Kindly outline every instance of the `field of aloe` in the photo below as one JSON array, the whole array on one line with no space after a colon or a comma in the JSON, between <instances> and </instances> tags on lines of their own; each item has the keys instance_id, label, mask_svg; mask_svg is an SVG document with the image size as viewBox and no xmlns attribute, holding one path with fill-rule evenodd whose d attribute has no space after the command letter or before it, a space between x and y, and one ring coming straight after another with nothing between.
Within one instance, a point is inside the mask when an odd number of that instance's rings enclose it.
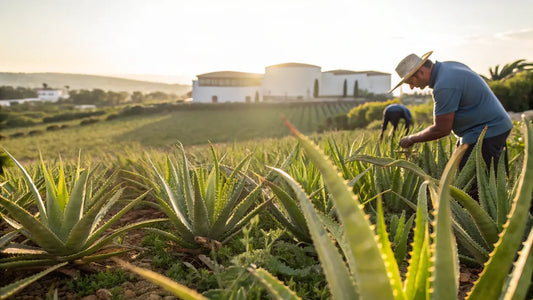
<instances>
[{"instance_id":1,"label":"field of aloe","mask_svg":"<svg viewBox=\"0 0 533 300\"><path fill-rule=\"evenodd\" d=\"M178 143L170 150L145 149L134 154L113 153L104 159L78 160L44 157L19 163L15 150L12 157L14 164L0 178L0 212L2 217L0 242L1 298L29 299L33 297L75 299L94 294L103 299L158 299L172 295L185 299L447 299L526 299L533 270L533 260L529 255L533 240L529 210L533 186L533 127L530 122L518 122L509 141L510 173L506 175L502 164L497 173L487 172L478 147L463 170L458 171L457 166L464 149L455 149L455 139L451 137L416 146L408 151L399 151L397 137L378 143L376 131L333 132L304 136L289 116L284 125L292 132L293 137L190 147ZM167 290L140 291L139 284L147 280ZM480 189L478 202L466 193L476 180Z\"/></svg>"}]
</instances>

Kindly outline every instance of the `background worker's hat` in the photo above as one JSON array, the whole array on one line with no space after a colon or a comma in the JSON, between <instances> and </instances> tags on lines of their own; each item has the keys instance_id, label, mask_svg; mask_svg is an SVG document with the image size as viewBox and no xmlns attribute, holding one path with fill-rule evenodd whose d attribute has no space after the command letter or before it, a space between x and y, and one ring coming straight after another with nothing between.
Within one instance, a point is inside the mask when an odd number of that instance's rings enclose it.
<instances>
[{"instance_id":1,"label":"background worker's hat","mask_svg":"<svg viewBox=\"0 0 533 300\"><path fill-rule=\"evenodd\" d=\"M397 85L388 92L389 94L402 84L406 82L428 59L433 52L434 51L430 51L419 57L415 54L411 54L406 57L399 63L395 69L401 80Z\"/></svg>"}]
</instances>

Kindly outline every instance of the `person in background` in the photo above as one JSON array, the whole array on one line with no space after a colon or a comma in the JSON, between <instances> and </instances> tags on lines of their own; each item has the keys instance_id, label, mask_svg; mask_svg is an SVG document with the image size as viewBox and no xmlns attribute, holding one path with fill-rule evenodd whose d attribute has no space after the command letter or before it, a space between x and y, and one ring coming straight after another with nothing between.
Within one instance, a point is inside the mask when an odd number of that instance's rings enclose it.
<instances>
[{"instance_id":1,"label":"person in background","mask_svg":"<svg viewBox=\"0 0 533 300\"><path fill-rule=\"evenodd\" d=\"M406 148L410 147L414 144L438 139L448 135L452 132L459 137L458 145L467 143L468 147L460 163L460 168L464 167L483 129L487 128L482 144L482 156L488 168L493 160L496 169L500 157L506 145L506 141L513 126L512 121L500 102L484 80L463 63L451 61L433 63L429 58L431 51L419 57L414 54L410 54L401 61L395 69L401 80L389 93L399 86L404 83L409 84L411 89L418 88L423 89L429 86L432 90L434 102L434 124L421 131L402 138L399 143L401 147Z\"/></svg>"},{"instance_id":2,"label":"person in background","mask_svg":"<svg viewBox=\"0 0 533 300\"><path fill-rule=\"evenodd\" d=\"M413 125L412 116L410 110L401 104L391 104L386 107L383 112L383 121L382 128L381 132L379 136L379 140L382 140L383 134L387 127L389 122L393 125L393 134L397 128L399 121L403 118L405 122L405 127L408 132L412 123Z\"/></svg>"}]
</instances>

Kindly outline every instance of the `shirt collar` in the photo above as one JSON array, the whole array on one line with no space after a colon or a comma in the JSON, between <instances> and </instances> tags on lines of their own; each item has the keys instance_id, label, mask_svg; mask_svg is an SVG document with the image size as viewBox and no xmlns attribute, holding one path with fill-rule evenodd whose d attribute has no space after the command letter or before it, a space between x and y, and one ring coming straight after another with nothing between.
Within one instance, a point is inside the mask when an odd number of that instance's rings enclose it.
<instances>
[{"instance_id":1,"label":"shirt collar","mask_svg":"<svg viewBox=\"0 0 533 300\"><path fill-rule=\"evenodd\" d=\"M430 78L429 87L432 88L434 87L437 76L437 74L439 70L441 63L436 61L434 65L433 66Z\"/></svg>"}]
</instances>

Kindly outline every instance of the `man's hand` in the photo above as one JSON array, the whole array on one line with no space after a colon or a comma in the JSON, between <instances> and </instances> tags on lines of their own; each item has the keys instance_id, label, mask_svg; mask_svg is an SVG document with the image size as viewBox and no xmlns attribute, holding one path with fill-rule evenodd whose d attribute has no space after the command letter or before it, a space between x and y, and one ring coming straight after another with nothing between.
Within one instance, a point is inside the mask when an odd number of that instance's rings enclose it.
<instances>
[{"instance_id":1,"label":"man's hand","mask_svg":"<svg viewBox=\"0 0 533 300\"><path fill-rule=\"evenodd\" d=\"M412 136L410 135L406 137L405 137L400 140L399 145L403 148L408 148L412 146L415 142L412 141Z\"/></svg>"}]
</instances>

